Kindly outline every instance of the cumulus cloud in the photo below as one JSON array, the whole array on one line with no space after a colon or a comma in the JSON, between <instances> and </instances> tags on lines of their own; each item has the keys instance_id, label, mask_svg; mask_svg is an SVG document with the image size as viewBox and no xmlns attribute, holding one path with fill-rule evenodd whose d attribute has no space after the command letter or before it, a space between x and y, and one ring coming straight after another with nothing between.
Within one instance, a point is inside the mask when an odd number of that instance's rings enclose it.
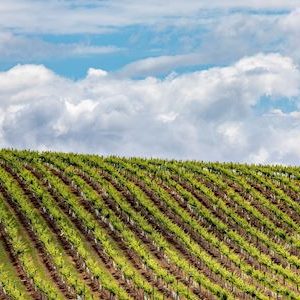
<instances>
[{"instance_id":1,"label":"cumulus cloud","mask_svg":"<svg viewBox=\"0 0 300 300\"><path fill-rule=\"evenodd\" d=\"M285 112L275 105L278 98L299 103L300 72L291 59L277 54L260 54L252 57L246 57L227 67L221 67L178 75L174 74L163 79L153 77L137 80L117 76L104 70L90 69L85 79L74 81L61 77L41 65L19 65L5 72L0 73L0 146L33 149L71 151L132 156L152 156L180 158L193 158L207 160L270 162L296 163L300 157L300 132L299 119L300 111ZM259 114L254 110L263 97L270 98L273 104L270 111Z\"/></svg>"}]
</instances>

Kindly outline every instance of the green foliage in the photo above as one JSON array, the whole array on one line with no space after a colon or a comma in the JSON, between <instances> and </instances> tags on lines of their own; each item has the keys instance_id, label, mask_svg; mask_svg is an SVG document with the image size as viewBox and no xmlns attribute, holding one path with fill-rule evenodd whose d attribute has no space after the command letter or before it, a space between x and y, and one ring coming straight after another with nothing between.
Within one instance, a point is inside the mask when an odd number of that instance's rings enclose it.
<instances>
[{"instance_id":1,"label":"green foliage","mask_svg":"<svg viewBox=\"0 0 300 300\"><path fill-rule=\"evenodd\" d=\"M32 231L47 253L47 257L66 286L85 299L98 299L102 292L120 299L129 299L143 297L147 299L199 299L203 298L236 299L240 298L271 299L278 297L286 299L299 299L300 239L299 168L276 166L254 166L234 164L171 161L155 159L105 157L61 153L1 150L0 155L0 184L25 217ZM50 300L64 298L51 277L46 278L38 270L30 251L34 245L22 237L19 230L23 225L13 206L0 194L0 222L16 256L35 287ZM7 273L7 266L0 264L0 288L13 299L30 298L24 286L21 292ZM62 240L67 242L73 254L65 250ZM91 288L91 279L97 283L98 289Z\"/></svg>"}]
</instances>

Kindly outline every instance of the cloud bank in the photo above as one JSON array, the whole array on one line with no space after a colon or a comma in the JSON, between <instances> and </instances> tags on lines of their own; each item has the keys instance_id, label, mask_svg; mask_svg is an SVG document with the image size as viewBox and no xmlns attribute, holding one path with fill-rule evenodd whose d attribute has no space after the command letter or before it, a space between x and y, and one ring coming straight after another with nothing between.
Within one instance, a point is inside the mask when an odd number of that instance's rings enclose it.
<instances>
[{"instance_id":1,"label":"cloud bank","mask_svg":"<svg viewBox=\"0 0 300 300\"><path fill-rule=\"evenodd\" d=\"M263 1L259 0L251 1L241 0L219 1L200 1L191 0L163 1L154 0L145 2L137 0L125 0L121 1L115 0L105 0L99 1L95 0L83 1L52 0L48 1L38 0L2 0L0 6L1 21L0 22L0 28L9 29L13 29L19 33L51 33L55 34L92 33L99 33L108 32L115 28L142 24L152 26L166 26L180 24L180 26L191 25L197 20L200 14L206 15L211 10L223 10L228 11L233 9L246 10L291 10L299 7L299 0L283 0Z\"/></svg>"},{"instance_id":2,"label":"cloud bank","mask_svg":"<svg viewBox=\"0 0 300 300\"><path fill-rule=\"evenodd\" d=\"M290 58L277 54L259 54L251 57L246 57L227 67L219 67L177 75L173 73L163 79L149 77L142 79L131 79L97 69L90 69L84 79L75 81L61 77L41 65L18 65L7 71L0 73L0 147L26 148L44 150L74 151L103 154L114 154L130 156L149 156L188 159L232 161L298 163L300 158L300 71ZM289 104L290 110L286 110L285 102Z\"/></svg>"}]
</instances>

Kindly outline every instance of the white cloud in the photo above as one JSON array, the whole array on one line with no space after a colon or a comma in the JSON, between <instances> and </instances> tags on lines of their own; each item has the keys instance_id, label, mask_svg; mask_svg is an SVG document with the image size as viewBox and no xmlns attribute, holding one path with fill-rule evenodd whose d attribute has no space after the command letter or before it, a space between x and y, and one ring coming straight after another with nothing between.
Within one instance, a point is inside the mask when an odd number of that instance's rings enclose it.
<instances>
[{"instance_id":1,"label":"white cloud","mask_svg":"<svg viewBox=\"0 0 300 300\"><path fill-rule=\"evenodd\" d=\"M300 61L300 57L298 49L300 45L300 33L299 29L300 23L300 9L294 9L288 13L278 14L267 14L262 11L258 14L234 13L216 18L208 25L208 34L200 37L205 40L205 46L199 49L202 52L208 52L211 56L215 56L218 62L219 57L221 58L220 62L228 60L236 59L244 55L253 55L259 51L270 52L278 52L285 56L291 57L295 60Z\"/></svg>"},{"instance_id":2,"label":"white cloud","mask_svg":"<svg viewBox=\"0 0 300 300\"><path fill-rule=\"evenodd\" d=\"M254 14L242 12L235 12L217 15L212 14L208 19L202 16L198 18L203 24L197 24L198 30L187 29L182 31L176 28L170 33L161 32L156 35L153 42L157 47L165 41L173 40L178 42L177 46L171 49L178 54L152 56L132 62L124 66L118 73L120 76L148 76L168 73L182 67L214 65L224 65L229 64L245 56L252 56L259 52L270 53L280 53L281 55L292 57L299 65L300 59L300 55L298 50L300 46L300 32L298 29L300 25L300 9L295 9L288 13L269 14L263 11L258 14Z\"/></svg>"},{"instance_id":3,"label":"white cloud","mask_svg":"<svg viewBox=\"0 0 300 300\"><path fill-rule=\"evenodd\" d=\"M119 75L128 77L139 76L147 76L155 74L167 72L171 70L182 66L187 67L187 66L200 65L208 62L206 55L199 53L189 53L191 54L173 55L153 57L147 57L147 58L135 61L124 66L124 67L116 73Z\"/></svg>"},{"instance_id":4,"label":"white cloud","mask_svg":"<svg viewBox=\"0 0 300 300\"><path fill-rule=\"evenodd\" d=\"M108 72L104 70L92 68L89 68L87 75L88 78L91 78L96 77L94 78L100 77L104 77L108 75Z\"/></svg>"},{"instance_id":5,"label":"white cloud","mask_svg":"<svg viewBox=\"0 0 300 300\"><path fill-rule=\"evenodd\" d=\"M149 56L148 49L154 47L158 52L158 57L149 57L129 64L119 71L122 76L146 76L166 73L180 67L184 67L210 64L219 65L229 64L245 56L254 55L258 52L278 52L283 55L292 57L299 62L300 58L299 50L300 45L299 26L299 1L200 1L190 0L170 2L153 1L143 2L135 0L114 1L63 1L19 0L13 1L3 0L0 4L0 60L7 61L28 63L33 62L41 62L46 59L109 54L126 50L128 54L136 45L126 41L117 41L122 46L89 44L81 43L60 43L41 39L42 34L51 35L58 35L63 42L65 35L74 34L79 36L79 40L92 39L98 34L121 32L129 27L133 28L133 36L138 36L139 30L144 37L144 26L146 26L150 41L136 40L137 46L140 41L145 47L139 49ZM168 41L168 35L173 29L174 33ZM120 37L111 35L116 39ZM129 40L135 40L132 36Z\"/></svg>"},{"instance_id":6,"label":"white cloud","mask_svg":"<svg viewBox=\"0 0 300 300\"><path fill-rule=\"evenodd\" d=\"M288 31L293 31L299 34L300 18L300 9L295 9L297 10L294 10L289 14L281 19L281 24L282 28Z\"/></svg>"},{"instance_id":7,"label":"white cloud","mask_svg":"<svg viewBox=\"0 0 300 300\"><path fill-rule=\"evenodd\" d=\"M223 139L226 144L230 144L231 146L240 147L244 147L246 142L245 140L244 133L242 129L242 123L240 122L228 122L222 124L217 127L217 131L221 136L221 141L223 137Z\"/></svg>"},{"instance_id":8,"label":"white cloud","mask_svg":"<svg viewBox=\"0 0 300 300\"><path fill-rule=\"evenodd\" d=\"M35 61L52 58L57 58L74 57L90 55L101 55L110 54L122 51L123 49L113 46L103 46L80 43L53 43L44 41L38 38L32 38L20 35L16 35L11 32L6 31L2 32L0 30L0 61L22 61L26 62Z\"/></svg>"},{"instance_id":9,"label":"white cloud","mask_svg":"<svg viewBox=\"0 0 300 300\"><path fill-rule=\"evenodd\" d=\"M70 48L65 51L69 50L69 53L67 54L74 55L94 55L109 54L118 52L122 51L122 49L115 46L100 46L90 45L78 44L74 44L67 47L64 44L64 47L68 48Z\"/></svg>"},{"instance_id":10,"label":"white cloud","mask_svg":"<svg viewBox=\"0 0 300 300\"><path fill-rule=\"evenodd\" d=\"M178 115L178 113L170 112L171 113L163 114L158 115L157 119L165 123L171 122L175 121Z\"/></svg>"},{"instance_id":11,"label":"white cloud","mask_svg":"<svg viewBox=\"0 0 300 300\"><path fill-rule=\"evenodd\" d=\"M263 164L268 162L269 154L268 150L264 148L260 148L252 154L249 155L249 159L252 163L259 164ZM272 161L272 163L276 163L276 161Z\"/></svg>"},{"instance_id":12,"label":"white cloud","mask_svg":"<svg viewBox=\"0 0 300 300\"><path fill-rule=\"evenodd\" d=\"M87 152L110 154L204 159L205 160L271 162L297 163L300 158L300 134L299 117L300 111L276 113L276 99L282 97L293 98L289 101L299 101L300 72L291 59L277 54L260 54L252 57L246 57L228 67L216 68L158 79L153 77L137 80L119 77L101 70L90 69L85 79L74 81L59 76L42 66L34 65L20 65L0 74L0 146L9 147ZM274 99L274 105L269 113L258 115L254 108L265 94Z\"/></svg>"},{"instance_id":13,"label":"white cloud","mask_svg":"<svg viewBox=\"0 0 300 300\"><path fill-rule=\"evenodd\" d=\"M258 1L246 1L242 0L222 1L200 1L190 0L168 1L158 1L158 0L143 2L136 0L129 0L119 1L115 0L107 1L62 1L54 0L50 1L36 0L2 0L0 6L0 28L13 29L20 33L64 33L68 34L77 33L99 33L108 32L115 28L140 24L153 25L174 25L179 24L183 25L194 24L200 11L204 11L217 9L225 10L237 8L248 9L261 9L290 10L299 7L299 0Z\"/></svg>"}]
</instances>

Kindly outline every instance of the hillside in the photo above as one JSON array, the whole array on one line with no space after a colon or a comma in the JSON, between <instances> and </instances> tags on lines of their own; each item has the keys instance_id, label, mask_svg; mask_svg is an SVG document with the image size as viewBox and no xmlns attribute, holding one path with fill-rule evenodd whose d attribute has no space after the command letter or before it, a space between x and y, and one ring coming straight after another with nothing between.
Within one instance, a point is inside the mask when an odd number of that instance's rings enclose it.
<instances>
[{"instance_id":1,"label":"hillside","mask_svg":"<svg viewBox=\"0 0 300 300\"><path fill-rule=\"evenodd\" d=\"M292 167L169 161L153 159L149 160L134 158L130 159L72 154L1 150L0 155L0 299L261 299L300 299L300 168Z\"/></svg>"}]
</instances>

